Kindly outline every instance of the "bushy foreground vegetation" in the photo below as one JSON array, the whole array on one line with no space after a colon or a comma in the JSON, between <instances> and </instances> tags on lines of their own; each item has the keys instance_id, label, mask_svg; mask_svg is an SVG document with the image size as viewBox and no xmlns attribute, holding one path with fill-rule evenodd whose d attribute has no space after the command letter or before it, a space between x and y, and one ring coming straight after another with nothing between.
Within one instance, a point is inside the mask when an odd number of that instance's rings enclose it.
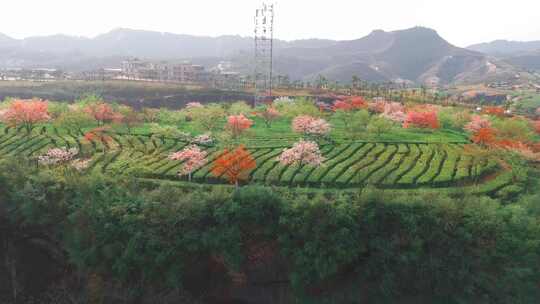
<instances>
[{"instance_id":1,"label":"bushy foreground vegetation","mask_svg":"<svg viewBox=\"0 0 540 304\"><path fill-rule=\"evenodd\" d=\"M23 299L31 295L39 297L42 304L51 299L79 299L80 303L162 303L182 301L195 303L238 297L246 290L260 293L259 303L370 303L374 302L427 303L531 303L538 298L540 240L539 195L524 196L513 204L464 193L452 196L420 191L402 195L368 188L353 193L323 192L303 193L282 188L244 187L234 191L233 187L160 185L130 179L114 180L97 173L82 175L75 170L38 170L24 165L24 161L8 160L0 164L0 223L4 229L0 237L5 250L0 252L5 262L0 268L3 293Z\"/></svg>"},{"instance_id":2,"label":"bushy foreground vegetation","mask_svg":"<svg viewBox=\"0 0 540 304\"><path fill-rule=\"evenodd\" d=\"M69 303L147 303L210 302L239 298L261 303L368 303L385 301L389 303L529 303L538 296L540 239L538 173L533 168L540 158L540 119L512 115L499 106L474 110L423 104L405 104L377 99L370 101L358 96L341 96L332 103L284 98L253 108L244 103L214 104L189 103L182 110L150 109L135 110L90 96L71 104L29 100L8 100L0 105L0 239L1 245L0 294L20 303L35 295L38 302Z\"/></svg>"}]
</instances>

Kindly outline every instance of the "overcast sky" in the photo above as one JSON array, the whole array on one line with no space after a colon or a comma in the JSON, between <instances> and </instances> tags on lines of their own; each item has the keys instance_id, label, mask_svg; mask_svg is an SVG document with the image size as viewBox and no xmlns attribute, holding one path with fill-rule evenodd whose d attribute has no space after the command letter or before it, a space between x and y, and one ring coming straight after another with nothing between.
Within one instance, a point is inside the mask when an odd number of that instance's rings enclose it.
<instances>
[{"instance_id":1,"label":"overcast sky","mask_svg":"<svg viewBox=\"0 0 540 304\"><path fill-rule=\"evenodd\" d=\"M286 40L310 38L347 39L360 38L375 29L392 30L408 28L419 25L436 29L443 38L456 45L461 46L498 39L525 40L540 40L540 0L354 0L273 0L276 5L275 36ZM185 34L216 36L226 34L249 36L253 31L253 14L259 0L84 0L0 0L0 32L16 38L60 33L72 35L92 37L119 27Z\"/></svg>"}]
</instances>

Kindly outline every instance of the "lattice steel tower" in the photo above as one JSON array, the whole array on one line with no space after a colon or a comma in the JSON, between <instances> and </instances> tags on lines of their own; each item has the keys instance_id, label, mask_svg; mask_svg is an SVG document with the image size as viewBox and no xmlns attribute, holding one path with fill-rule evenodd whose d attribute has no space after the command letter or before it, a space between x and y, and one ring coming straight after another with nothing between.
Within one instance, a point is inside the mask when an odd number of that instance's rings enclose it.
<instances>
[{"instance_id":1,"label":"lattice steel tower","mask_svg":"<svg viewBox=\"0 0 540 304\"><path fill-rule=\"evenodd\" d=\"M264 102L267 98L272 96L272 86L273 46L273 34L274 12L274 4L263 3L261 7L256 10L255 19L255 24L254 39L255 45L254 68L254 82L255 88L254 105L256 105Z\"/></svg>"}]
</instances>

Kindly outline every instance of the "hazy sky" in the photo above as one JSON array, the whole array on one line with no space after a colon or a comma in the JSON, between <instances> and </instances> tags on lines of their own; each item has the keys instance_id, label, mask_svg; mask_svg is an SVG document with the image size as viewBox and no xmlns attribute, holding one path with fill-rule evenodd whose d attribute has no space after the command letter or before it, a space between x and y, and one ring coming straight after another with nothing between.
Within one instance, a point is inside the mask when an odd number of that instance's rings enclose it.
<instances>
[{"instance_id":1,"label":"hazy sky","mask_svg":"<svg viewBox=\"0 0 540 304\"><path fill-rule=\"evenodd\" d=\"M540 40L540 0L327 0L273 0L276 5L276 18L275 37L288 40L310 38L349 39L360 38L375 29L394 30L420 25L436 29L439 34L455 45L461 46L498 39L527 40ZM251 35L253 31L253 16L258 0L66 0L0 0L0 32L16 38L60 33L91 37L120 27L186 34L215 36L225 34Z\"/></svg>"}]
</instances>

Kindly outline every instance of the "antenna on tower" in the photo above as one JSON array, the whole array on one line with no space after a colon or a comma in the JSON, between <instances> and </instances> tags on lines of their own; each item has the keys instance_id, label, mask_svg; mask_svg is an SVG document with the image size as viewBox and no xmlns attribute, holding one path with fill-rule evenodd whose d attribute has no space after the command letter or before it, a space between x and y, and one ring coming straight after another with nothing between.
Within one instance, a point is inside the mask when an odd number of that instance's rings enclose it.
<instances>
[{"instance_id":1,"label":"antenna on tower","mask_svg":"<svg viewBox=\"0 0 540 304\"><path fill-rule=\"evenodd\" d=\"M267 98L272 96L272 86L273 46L273 36L274 14L274 4L263 3L260 8L256 9L255 18L254 43L255 50L254 57L254 85L255 89L254 102L254 106L263 103Z\"/></svg>"}]
</instances>

